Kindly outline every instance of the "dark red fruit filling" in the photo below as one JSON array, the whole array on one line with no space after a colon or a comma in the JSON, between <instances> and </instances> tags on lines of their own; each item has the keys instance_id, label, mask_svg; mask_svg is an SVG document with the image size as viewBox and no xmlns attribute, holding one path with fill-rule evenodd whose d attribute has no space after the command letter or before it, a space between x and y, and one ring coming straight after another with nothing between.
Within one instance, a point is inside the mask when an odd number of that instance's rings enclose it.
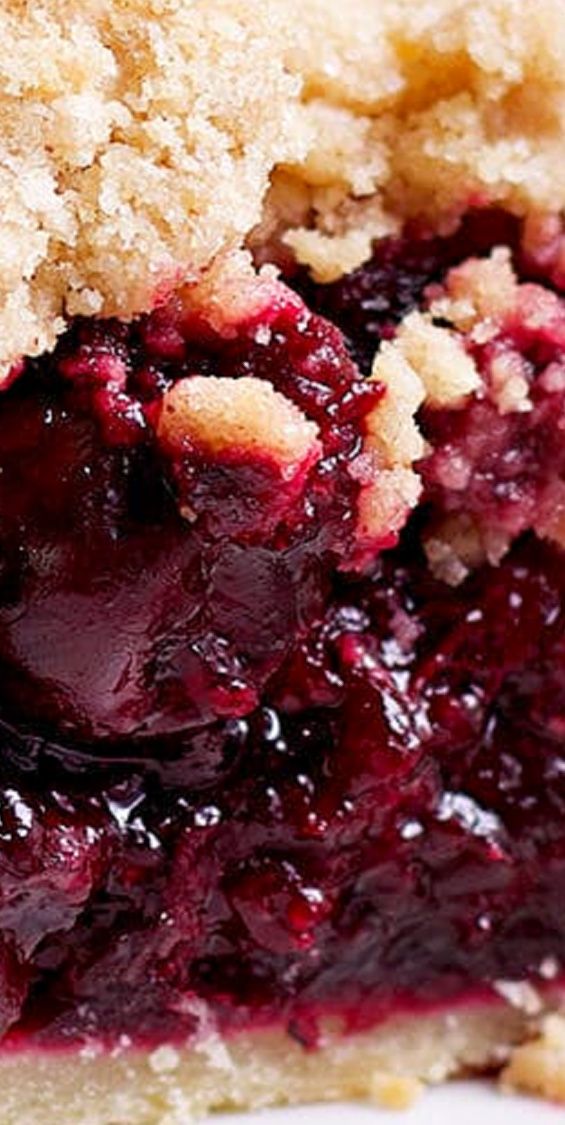
<instances>
[{"instance_id":1,"label":"dark red fruit filling","mask_svg":"<svg viewBox=\"0 0 565 1125\"><path fill-rule=\"evenodd\" d=\"M463 409L422 411L422 429L433 449L421 467L435 523L455 517L473 520L496 556L514 538L531 527L565 544L565 302L539 285L523 284L517 292L516 305L487 341L469 339L466 346L482 376L485 391ZM502 391L494 385L500 371L523 382L524 399L519 403L525 409L503 409L496 400Z\"/></svg>"},{"instance_id":2,"label":"dark red fruit filling","mask_svg":"<svg viewBox=\"0 0 565 1125\"><path fill-rule=\"evenodd\" d=\"M265 321L244 326L230 341L168 307L134 326L76 324L52 359L31 364L3 397L0 418L0 936L0 1027L14 1039L52 1044L125 1034L150 1042L183 1037L195 1028L204 997L224 1029L281 1020L299 1040L314 1044L318 1015L333 1010L358 1027L399 1005L447 1001L511 978L542 977L565 959L565 569L560 549L523 534L498 566L484 565L455 590L432 577L419 543L426 505L395 549L377 557L369 576L350 570L358 485L348 469L358 452L362 419L382 391L364 381L347 356L340 332L290 298ZM303 466L290 494L270 458L218 457L191 446L177 462L155 437L162 394L179 379L196 374L267 379L318 424L321 454ZM384 244L365 271L311 298L345 325L358 356L391 331L395 320L455 258L453 240ZM458 237L459 259L507 236L507 220L490 216L470 220ZM379 314L365 327L369 298ZM426 504L440 503L431 485Z\"/></svg>"},{"instance_id":3,"label":"dark red fruit filling","mask_svg":"<svg viewBox=\"0 0 565 1125\"><path fill-rule=\"evenodd\" d=\"M361 420L382 394L380 386L361 382L335 327L312 315L291 295L266 328L251 323L229 341L209 330L198 334L179 308L167 308L131 328L115 323L74 325L52 359L33 363L3 398L0 439L0 510L1 526L0 653L2 708L10 721L44 725L56 739L142 740L173 737L175 754L193 730L222 718L249 714L260 702L262 688L307 626L323 612L334 571L353 551L357 483L347 470L359 452ZM181 379L196 374L235 379L251 374L280 390L318 425L319 454L288 478L268 459L238 449L211 455L192 445L176 460L155 436L165 391Z\"/></svg>"}]
</instances>

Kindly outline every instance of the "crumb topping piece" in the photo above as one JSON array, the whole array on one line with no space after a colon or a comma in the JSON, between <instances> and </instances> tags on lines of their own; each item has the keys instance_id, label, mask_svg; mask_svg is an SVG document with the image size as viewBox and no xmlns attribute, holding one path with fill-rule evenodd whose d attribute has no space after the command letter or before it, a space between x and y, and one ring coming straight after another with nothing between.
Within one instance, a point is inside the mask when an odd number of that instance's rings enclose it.
<instances>
[{"instance_id":1,"label":"crumb topping piece","mask_svg":"<svg viewBox=\"0 0 565 1125\"><path fill-rule=\"evenodd\" d=\"M0 362L5 372L23 355L37 355L53 345L69 314L131 316L154 307L172 287L195 279L218 256L240 246L253 228L312 268L325 281L366 260L373 240L396 229L408 215L446 225L473 202L498 204L540 217L530 225L531 245L560 272L562 237L552 218L565 204L561 157L565 124L565 13L559 0L541 0L534 9L515 0L434 1L417 10L405 0L351 0L345 14L341 0L273 0L266 6L247 0L142 0L77 3L70 0L6 1L0 14L0 32L4 46L0 63Z\"/></svg>"},{"instance_id":2,"label":"crumb topping piece","mask_svg":"<svg viewBox=\"0 0 565 1125\"><path fill-rule=\"evenodd\" d=\"M302 100L304 120L318 124L315 142L309 145L306 158L293 164L291 172L304 191L303 217L285 237L301 261L313 268L320 282L334 279L369 257L372 240L391 232L400 217L423 216L444 226L471 204L502 204L519 213L558 213L563 205L565 189L560 158L565 120L562 95L565 70L563 22L565 14L559 0L545 0L534 9L515 0L460 0L436 0L416 7L408 0L392 0L376 6L371 0L355 0L344 13L338 0L311 0L302 7L300 18L301 47L290 58L305 82ZM280 200L286 189L276 173L274 190Z\"/></svg>"},{"instance_id":3,"label":"crumb topping piece","mask_svg":"<svg viewBox=\"0 0 565 1125\"><path fill-rule=\"evenodd\" d=\"M417 505L422 489L420 478L415 466L425 454L426 446L416 418L421 405L460 407L481 382L472 360L466 353L461 343L450 329L436 327L426 315L414 312L403 322L394 341L383 344L375 359L370 379L386 388L386 392L366 418L363 451L353 467L358 479L365 483L360 495L358 532L361 543L374 537L377 529L389 528L396 533L404 526L409 512Z\"/></svg>"},{"instance_id":4,"label":"crumb topping piece","mask_svg":"<svg viewBox=\"0 0 565 1125\"><path fill-rule=\"evenodd\" d=\"M478 342L484 342L495 333L497 323L515 310L518 293L518 282L512 266L510 252L507 247L496 247L487 258L471 258L450 270L446 278L444 287L431 306L432 315L446 319L462 332L471 332Z\"/></svg>"},{"instance_id":5,"label":"crumb topping piece","mask_svg":"<svg viewBox=\"0 0 565 1125\"><path fill-rule=\"evenodd\" d=\"M282 310L295 310L298 314L303 308L302 301L295 293L278 279L277 270L271 265L266 265L257 272L248 251L234 251L219 256L197 282L183 286L180 296L186 328L215 332L225 340L232 339L244 330L250 333L255 328L266 343L270 327Z\"/></svg>"},{"instance_id":6,"label":"crumb topping piece","mask_svg":"<svg viewBox=\"0 0 565 1125\"><path fill-rule=\"evenodd\" d=\"M321 451L316 423L308 420L298 407L266 381L250 376L235 379L196 375L179 381L164 396L158 434L167 446L179 453L184 449L196 449L213 456L225 454L243 459L249 454L274 461L280 467L281 475L287 479L307 462L312 462Z\"/></svg>"},{"instance_id":7,"label":"crumb topping piece","mask_svg":"<svg viewBox=\"0 0 565 1125\"><path fill-rule=\"evenodd\" d=\"M421 491L420 481L411 464L423 455L424 445L415 421L415 414L424 399L423 385L417 374L393 344L385 344L375 360L371 380L385 388L385 393L364 421L365 433L362 452L352 466L352 473L361 485L358 503L358 554L362 557L365 546L369 552L376 535L396 535L405 524L409 513L417 504Z\"/></svg>"},{"instance_id":8,"label":"crumb topping piece","mask_svg":"<svg viewBox=\"0 0 565 1125\"><path fill-rule=\"evenodd\" d=\"M481 388L481 380L473 359L465 350L461 339L447 328L434 325L428 316L414 311L401 323L397 337L401 353L417 372L424 386L426 403L432 408L465 406L466 397Z\"/></svg>"},{"instance_id":9,"label":"crumb topping piece","mask_svg":"<svg viewBox=\"0 0 565 1125\"><path fill-rule=\"evenodd\" d=\"M284 5L264 7L249 0L196 0L192 4L168 0L132 0L127 5L113 0L82 4L57 0L41 0L31 6L10 0L0 12L0 32L4 48L0 65L0 231L1 359L6 366L22 354L36 354L52 346L67 314L131 316L152 307L177 283L197 276L219 251L238 245L258 217L271 166L305 144L294 117L300 81L285 69L282 47Z\"/></svg>"},{"instance_id":10,"label":"crumb topping piece","mask_svg":"<svg viewBox=\"0 0 565 1125\"><path fill-rule=\"evenodd\" d=\"M449 271L442 286L430 287L430 315L443 321L452 341L456 340L474 366L477 382L465 409L458 417L456 403L447 408L431 395L426 400L422 426L429 444L426 458L421 467L428 491L436 504L436 514L427 538L428 555L435 573L453 584L486 559L497 564L518 535L530 530L565 545L565 466L562 436L565 425L565 303L560 295L540 284L519 281L508 248L495 248L488 258L467 260ZM440 344L435 340L432 356L441 356ZM398 331L401 341L411 318ZM531 232L526 252L532 258Z\"/></svg>"}]
</instances>

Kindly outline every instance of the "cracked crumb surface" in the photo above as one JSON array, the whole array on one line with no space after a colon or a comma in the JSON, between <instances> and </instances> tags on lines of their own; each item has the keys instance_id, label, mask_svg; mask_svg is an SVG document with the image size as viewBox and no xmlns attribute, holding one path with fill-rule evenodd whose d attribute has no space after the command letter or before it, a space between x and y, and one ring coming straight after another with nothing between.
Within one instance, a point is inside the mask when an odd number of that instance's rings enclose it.
<instances>
[{"instance_id":1,"label":"cracked crumb surface","mask_svg":"<svg viewBox=\"0 0 565 1125\"><path fill-rule=\"evenodd\" d=\"M257 218L270 167L304 144L295 126L295 105L300 81L285 70L282 50L283 12L246 0L139 0L74 3L70 0L7 0L0 15L3 49L0 64L0 261L3 292L0 332L4 342L4 362L51 346L64 313L132 315L151 306L178 281L196 277L218 252L238 244Z\"/></svg>"},{"instance_id":2,"label":"cracked crumb surface","mask_svg":"<svg viewBox=\"0 0 565 1125\"><path fill-rule=\"evenodd\" d=\"M309 421L296 405L265 381L251 376L244 376L237 379L195 375L178 381L164 396L159 433L167 445L180 451L188 445L201 449L213 456L225 453L242 456L248 453L269 457L280 469L282 475L287 476L308 461L314 459L321 449L317 439L318 429L314 422Z\"/></svg>"},{"instance_id":3,"label":"cracked crumb surface","mask_svg":"<svg viewBox=\"0 0 565 1125\"><path fill-rule=\"evenodd\" d=\"M501 203L520 213L528 212L533 243L559 273L564 239L553 218L565 202L565 177L561 155L565 125L565 12L560 0L541 0L535 7L516 0L435 0L417 8L406 0L351 0L345 11L340 0L127 0L34 0L5 0L0 16L3 50L0 62L0 360L5 370L23 354L37 354L53 344L67 314L132 316L153 306L173 285L198 277L220 252L236 249L263 217L264 236L287 246L326 280L352 268L368 255L372 239L395 229L405 216L417 214L447 224L471 201Z\"/></svg>"}]
</instances>

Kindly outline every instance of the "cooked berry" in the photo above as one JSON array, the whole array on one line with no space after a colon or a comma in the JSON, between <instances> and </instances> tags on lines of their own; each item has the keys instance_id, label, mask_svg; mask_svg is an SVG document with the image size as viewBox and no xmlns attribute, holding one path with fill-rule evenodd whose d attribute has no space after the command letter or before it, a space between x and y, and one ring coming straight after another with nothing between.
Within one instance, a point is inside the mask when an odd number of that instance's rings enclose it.
<instances>
[{"instance_id":1,"label":"cooked berry","mask_svg":"<svg viewBox=\"0 0 565 1125\"><path fill-rule=\"evenodd\" d=\"M449 586L429 568L426 537L448 508L437 478L442 441L464 444L492 435L481 461L500 485L504 464L532 487L559 455L544 395L558 393L559 317L545 324L543 346L515 320L511 344L531 367L533 410L505 416L474 392L454 411L423 407L423 424L437 446L423 465L427 500L390 551L375 534L370 567L358 565L355 515L362 483L351 468L362 451L366 420L390 390L362 378L336 329L279 286L276 301L226 335L174 304L135 324L77 322L52 358L30 363L4 395L0 426L0 918L2 994L0 1031L50 1044L127 1034L140 1043L187 1037L197 1025L199 997L209 1001L223 1030L281 1020L300 1042L315 1046L319 1016L339 1013L349 1027L361 1027L401 1004L435 1003L491 988L498 979L534 977L548 957L559 966L565 957L562 891L565 880L565 572L562 549L519 522L495 565L483 556L458 585ZM430 289L457 260L517 234L512 220L473 217L453 239L388 244L365 271L310 298L340 321L362 360L411 304L431 301ZM472 517L491 513L476 471L468 496ZM483 371L488 344L469 353Z\"/></svg>"}]
</instances>

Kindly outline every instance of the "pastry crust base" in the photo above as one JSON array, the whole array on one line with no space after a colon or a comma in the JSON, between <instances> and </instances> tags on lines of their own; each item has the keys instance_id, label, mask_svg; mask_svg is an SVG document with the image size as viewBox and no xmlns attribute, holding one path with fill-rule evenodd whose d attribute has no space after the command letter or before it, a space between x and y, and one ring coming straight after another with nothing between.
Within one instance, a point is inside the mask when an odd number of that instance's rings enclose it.
<instances>
[{"instance_id":1,"label":"pastry crust base","mask_svg":"<svg viewBox=\"0 0 565 1125\"><path fill-rule=\"evenodd\" d=\"M501 1068L511 1058L514 1048L539 1033L544 1013L534 1016L514 1006L499 1003L456 1008L435 1015L397 1017L369 1032L343 1037L328 1031L323 1047L308 1052L281 1031L263 1031L241 1034L227 1042L211 1030L189 1047L162 1046L151 1052L124 1047L112 1053L84 1050L80 1053L17 1051L0 1056L0 1087L2 1091L2 1125L136 1125L183 1125L214 1110L255 1109L273 1105L361 1098L398 1108L409 1104L423 1083L435 1084L458 1075Z\"/></svg>"}]
</instances>

